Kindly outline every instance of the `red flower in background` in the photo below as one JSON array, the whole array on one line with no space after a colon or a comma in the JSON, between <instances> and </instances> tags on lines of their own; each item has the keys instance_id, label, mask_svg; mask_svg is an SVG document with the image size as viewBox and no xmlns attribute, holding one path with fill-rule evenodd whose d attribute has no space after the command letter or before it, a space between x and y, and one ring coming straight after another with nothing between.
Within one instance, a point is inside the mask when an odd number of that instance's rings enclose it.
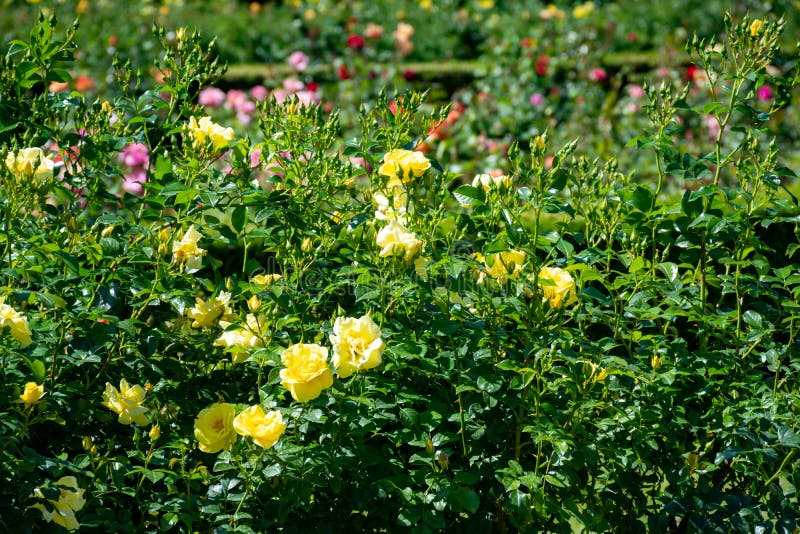
<instances>
[{"instance_id":1,"label":"red flower in background","mask_svg":"<svg viewBox=\"0 0 800 534\"><path fill-rule=\"evenodd\" d=\"M340 65L338 68L337 73L340 80L346 80L351 78L351 76L347 69L348 68L344 65Z\"/></svg>"},{"instance_id":2,"label":"red flower in background","mask_svg":"<svg viewBox=\"0 0 800 534\"><path fill-rule=\"evenodd\" d=\"M355 34L351 34L347 39L346 43L348 47L354 50L361 50L366 44L365 40L362 36Z\"/></svg>"},{"instance_id":3,"label":"red flower in background","mask_svg":"<svg viewBox=\"0 0 800 534\"><path fill-rule=\"evenodd\" d=\"M537 74L541 76L546 76L548 71L548 65L550 60L549 56L545 55L541 55L537 60L535 69Z\"/></svg>"}]
</instances>

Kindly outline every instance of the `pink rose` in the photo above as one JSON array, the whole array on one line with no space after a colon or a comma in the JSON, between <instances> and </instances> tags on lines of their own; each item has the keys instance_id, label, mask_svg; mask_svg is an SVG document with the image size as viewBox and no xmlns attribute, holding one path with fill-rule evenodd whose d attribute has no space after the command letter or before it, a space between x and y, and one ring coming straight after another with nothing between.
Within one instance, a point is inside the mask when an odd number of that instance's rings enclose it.
<instances>
[{"instance_id":1,"label":"pink rose","mask_svg":"<svg viewBox=\"0 0 800 534\"><path fill-rule=\"evenodd\" d=\"M225 100L226 96L225 92L218 88L214 87L209 87L201 91L198 96L198 103L203 106L214 108L217 108L221 106Z\"/></svg>"},{"instance_id":2,"label":"pink rose","mask_svg":"<svg viewBox=\"0 0 800 534\"><path fill-rule=\"evenodd\" d=\"M300 72L304 71L308 68L309 64L309 57L301 51L296 51L289 55L288 64L295 70Z\"/></svg>"}]
</instances>

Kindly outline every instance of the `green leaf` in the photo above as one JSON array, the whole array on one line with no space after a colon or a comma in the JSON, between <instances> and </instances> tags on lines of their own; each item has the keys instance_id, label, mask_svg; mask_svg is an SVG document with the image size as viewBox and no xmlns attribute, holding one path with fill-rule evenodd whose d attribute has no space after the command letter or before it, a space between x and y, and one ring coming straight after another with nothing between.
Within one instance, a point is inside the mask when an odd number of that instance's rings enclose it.
<instances>
[{"instance_id":1,"label":"green leaf","mask_svg":"<svg viewBox=\"0 0 800 534\"><path fill-rule=\"evenodd\" d=\"M231 217L231 221L233 228L237 234L241 234L245 227L247 223L248 215L248 211L246 206L240 205L233 210Z\"/></svg>"},{"instance_id":2,"label":"green leaf","mask_svg":"<svg viewBox=\"0 0 800 534\"><path fill-rule=\"evenodd\" d=\"M453 192L453 195L458 202L463 206L472 207L483 205L485 202L485 195L483 190L469 185L462 185Z\"/></svg>"}]
</instances>

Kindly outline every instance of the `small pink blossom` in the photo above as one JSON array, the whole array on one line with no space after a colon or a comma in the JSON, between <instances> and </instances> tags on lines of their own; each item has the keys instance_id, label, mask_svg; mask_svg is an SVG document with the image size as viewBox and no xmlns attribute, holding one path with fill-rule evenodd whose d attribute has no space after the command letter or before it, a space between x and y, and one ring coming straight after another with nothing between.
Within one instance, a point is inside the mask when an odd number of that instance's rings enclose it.
<instances>
[{"instance_id":1,"label":"small pink blossom","mask_svg":"<svg viewBox=\"0 0 800 534\"><path fill-rule=\"evenodd\" d=\"M590 71L589 75L589 79L594 82L599 82L597 83L603 82L608 79L608 75L604 69L600 68L595 68Z\"/></svg>"},{"instance_id":2,"label":"small pink blossom","mask_svg":"<svg viewBox=\"0 0 800 534\"><path fill-rule=\"evenodd\" d=\"M257 101L260 102L264 101L268 95L268 90L262 85L258 85L251 88L249 92L250 96Z\"/></svg>"},{"instance_id":3,"label":"small pink blossom","mask_svg":"<svg viewBox=\"0 0 800 534\"><path fill-rule=\"evenodd\" d=\"M632 98L637 100L642 98L646 95L645 91L641 85L635 84L629 84L627 88L628 95Z\"/></svg>"},{"instance_id":4,"label":"small pink blossom","mask_svg":"<svg viewBox=\"0 0 800 534\"><path fill-rule=\"evenodd\" d=\"M130 143L125 146L120 154L123 164L129 167L141 167L145 168L149 163L149 151L147 145L140 143Z\"/></svg>"},{"instance_id":5,"label":"small pink blossom","mask_svg":"<svg viewBox=\"0 0 800 534\"><path fill-rule=\"evenodd\" d=\"M530 104L536 107L539 107L544 104L545 100L545 98L543 94L536 92L538 93L533 93L530 97Z\"/></svg>"},{"instance_id":6,"label":"small pink blossom","mask_svg":"<svg viewBox=\"0 0 800 534\"><path fill-rule=\"evenodd\" d=\"M301 51L294 51L289 57L287 61L290 66L294 69L299 72L305 71L309 65L309 57Z\"/></svg>"},{"instance_id":7,"label":"small pink blossom","mask_svg":"<svg viewBox=\"0 0 800 534\"><path fill-rule=\"evenodd\" d=\"M217 108L221 106L225 100L226 96L225 92L218 88L214 87L209 87L201 90L198 96L198 103L203 106L213 108Z\"/></svg>"},{"instance_id":8,"label":"small pink blossom","mask_svg":"<svg viewBox=\"0 0 800 534\"><path fill-rule=\"evenodd\" d=\"M284 89L290 93L295 93L300 91L305 88L305 84L301 81L295 78L286 78L282 84Z\"/></svg>"},{"instance_id":9,"label":"small pink blossom","mask_svg":"<svg viewBox=\"0 0 800 534\"><path fill-rule=\"evenodd\" d=\"M767 85L763 85L757 89L756 95L759 100L766 101L771 101L774 96L774 92L771 86Z\"/></svg>"}]
</instances>

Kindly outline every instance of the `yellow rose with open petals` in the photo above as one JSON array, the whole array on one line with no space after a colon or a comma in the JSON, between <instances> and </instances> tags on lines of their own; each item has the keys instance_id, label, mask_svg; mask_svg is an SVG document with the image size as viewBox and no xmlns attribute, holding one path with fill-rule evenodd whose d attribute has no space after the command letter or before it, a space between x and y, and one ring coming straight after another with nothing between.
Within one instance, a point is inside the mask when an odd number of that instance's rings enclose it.
<instances>
[{"instance_id":1,"label":"yellow rose with open petals","mask_svg":"<svg viewBox=\"0 0 800 534\"><path fill-rule=\"evenodd\" d=\"M31 331L27 319L12 307L4 303L5 297L0 297L0 335L6 327L9 328L10 333L18 343L25 347L32 343Z\"/></svg>"},{"instance_id":2,"label":"yellow rose with open petals","mask_svg":"<svg viewBox=\"0 0 800 534\"><path fill-rule=\"evenodd\" d=\"M266 449L271 448L285 432L286 425L283 421L281 412L277 411L271 411L266 414L260 405L253 405L236 415L233 421L233 427L238 434L244 436L250 436L256 444Z\"/></svg>"},{"instance_id":3,"label":"yellow rose with open petals","mask_svg":"<svg viewBox=\"0 0 800 534\"><path fill-rule=\"evenodd\" d=\"M409 232L403 225L396 221L390 221L388 225L381 229L376 236L376 243L381 249L379 256L384 257L402 254L405 261L408 262L420 254L422 247L422 243L413 232Z\"/></svg>"},{"instance_id":4,"label":"yellow rose with open petals","mask_svg":"<svg viewBox=\"0 0 800 534\"><path fill-rule=\"evenodd\" d=\"M129 425L133 422L140 426L149 424L149 418L147 415L147 409L141 405L145 398L146 393L143 387L139 385L130 386L124 377L120 382L119 390L107 382L102 404L119 415L118 420L121 424Z\"/></svg>"},{"instance_id":5,"label":"yellow rose with open petals","mask_svg":"<svg viewBox=\"0 0 800 534\"><path fill-rule=\"evenodd\" d=\"M27 181L31 180L40 183L53 178L55 165L54 161L48 157L42 149L37 147L21 149L18 153L9 152L5 162L8 169L15 177L18 181Z\"/></svg>"},{"instance_id":6,"label":"yellow rose with open petals","mask_svg":"<svg viewBox=\"0 0 800 534\"><path fill-rule=\"evenodd\" d=\"M281 354L281 358L284 368L280 370L281 385L290 391L291 395L296 401L303 402L312 400L319 396L323 390L333 385L333 376L328 364L328 349L317 344L310 344L298 343L284 350Z\"/></svg>"},{"instance_id":7,"label":"yellow rose with open petals","mask_svg":"<svg viewBox=\"0 0 800 534\"><path fill-rule=\"evenodd\" d=\"M206 116L199 119L199 121L193 116L191 116L187 128L187 132L192 141L192 147L200 151L209 143L216 152L227 146L229 142L234 139L234 133L232 128L225 128L213 122L210 117Z\"/></svg>"},{"instance_id":8,"label":"yellow rose with open petals","mask_svg":"<svg viewBox=\"0 0 800 534\"><path fill-rule=\"evenodd\" d=\"M557 267L543 267L538 275L539 285L543 293L543 300L549 302L550 307L556 309L561 308L564 303L568 305L578 300L575 291L575 283L568 271Z\"/></svg>"},{"instance_id":9,"label":"yellow rose with open petals","mask_svg":"<svg viewBox=\"0 0 800 534\"><path fill-rule=\"evenodd\" d=\"M330 338L333 348L332 362L341 378L345 378L360 370L370 369L382 364L382 355L385 345L381 337L381 331L377 324L367 315L360 318L349 318L337 317L334 323L333 334Z\"/></svg>"},{"instance_id":10,"label":"yellow rose with open petals","mask_svg":"<svg viewBox=\"0 0 800 534\"><path fill-rule=\"evenodd\" d=\"M198 447L201 451L209 453L216 453L222 450L229 450L237 438L233 426L235 407L231 404L218 402L202 410L195 419L194 428L194 434L199 443Z\"/></svg>"},{"instance_id":11,"label":"yellow rose with open petals","mask_svg":"<svg viewBox=\"0 0 800 534\"><path fill-rule=\"evenodd\" d=\"M421 177L431 166L430 161L420 152L401 149L394 149L384 155L384 160L378 171L379 174L390 177L390 179L386 186L392 187L409 182L414 178Z\"/></svg>"},{"instance_id":12,"label":"yellow rose with open petals","mask_svg":"<svg viewBox=\"0 0 800 534\"><path fill-rule=\"evenodd\" d=\"M193 320L192 328L209 328L217 325L220 320L229 319L232 315L232 311L229 306L231 294L223 291L219 295L212 299L206 301L196 296L196 305L187 311L186 315Z\"/></svg>"},{"instance_id":13,"label":"yellow rose with open petals","mask_svg":"<svg viewBox=\"0 0 800 534\"><path fill-rule=\"evenodd\" d=\"M517 278L527 258L525 252L514 250L510 250L494 254L490 254L484 259L485 271L488 275L501 282L505 282L510 278Z\"/></svg>"},{"instance_id":14,"label":"yellow rose with open petals","mask_svg":"<svg viewBox=\"0 0 800 534\"><path fill-rule=\"evenodd\" d=\"M202 236L196 229L194 225L191 225L184 235L182 239L173 245L173 260L185 266L186 272L193 273L199 270L202 266L202 258L207 251L198 247L198 243Z\"/></svg>"},{"instance_id":15,"label":"yellow rose with open petals","mask_svg":"<svg viewBox=\"0 0 800 534\"><path fill-rule=\"evenodd\" d=\"M63 527L68 530L74 530L78 529L80 525L75 515L76 512L82 509L85 504L84 489L79 488L77 480L74 476L63 476L54 485L59 491L59 495L57 500L50 499L46 498L41 488L36 488L33 493L33 497L43 500L47 500L52 507L47 507L42 503L37 503L29 507L40 510L45 520L49 522L53 522Z\"/></svg>"}]
</instances>

